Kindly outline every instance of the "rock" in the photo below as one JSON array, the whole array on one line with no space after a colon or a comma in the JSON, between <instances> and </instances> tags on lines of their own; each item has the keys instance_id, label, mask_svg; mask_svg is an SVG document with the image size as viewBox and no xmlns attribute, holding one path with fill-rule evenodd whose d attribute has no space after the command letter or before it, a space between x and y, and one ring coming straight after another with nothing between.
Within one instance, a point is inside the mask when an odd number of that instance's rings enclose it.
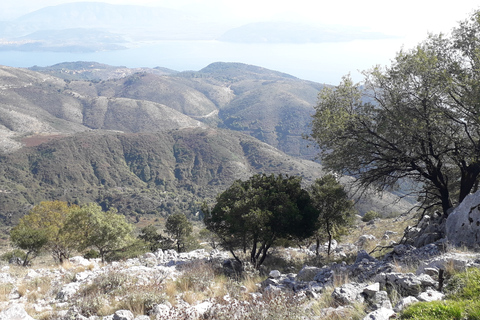
<instances>
[{"instance_id":1,"label":"rock","mask_svg":"<svg viewBox=\"0 0 480 320\"><path fill-rule=\"evenodd\" d=\"M375 293L375 294L369 301L370 306L373 310L382 309L380 308L392 309L392 305L390 300L386 291L379 291Z\"/></svg>"},{"instance_id":2,"label":"rock","mask_svg":"<svg viewBox=\"0 0 480 320\"><path fill-rule=\"evenodd\" d=\"M391 309L384 308L380 308L380 309L374 311L368 314L362 319L365 320L387 320L391 318L391 317L395 315L395 312Z\"/></svg>"},{"instance_id":3,"label":"rock","mask_svg":"<svg viewBox=\"0 0 480 320\"><path fill-rule=\"evenodd\" d=\"M477 193L467 195L461 203L451 212L446 220L445 230L446 228L446 237L449 243L455 246L465 246L469 248L478 248L480 245L480 191L475 192Z\"/></svg>"},{"instance_id":4,"label":"rock","mask_svg":"<svg viewBox=\"0 0 480 320\"><path fill-rule=\"evenodd\" d=\"M409 297L402 298L396 305L394 309L397 312L399 312L406 308L408 306L414 303L420 301L416 298L411 296L407 296Z\"/></svg>"},{"instance_id":5,"label":"rock","mask_svg":"<svg viewBox=\"0 0 480 320\"><path fill-rule=\"evenodd\" d=\"M56 298L57 300L66 301L70 299L78 290L80 286L80 283L76 282L72 282L65 285L62 288L57 294Z\"/></svg>"},{"instance_id":6,"label":"rock","mask_svg":"<svg viewBox=\"0 0 480 320\"><path fill-rule=\"evenodd\" d=\"M271 272L270 270L269 277L270 278L277 279L281 277L281 275L280 271L276 270L272 270Z\"/></svg>"},{"instance_id":7,"label":"rock","mask_svg":"<svg viewBox=\"0 0 480 320\"><path fill-rule=\"evenodd\" d=\"M380 291L380 284L377 282L373 284L366 287L363 291L367 296L371 298L375 296L376 293Z\"/></svg>"},{"instance_id":8,"label":"rock","mask_svg":"<svg viewBox=\"0 0 480 320\"><path fill-rule=\"evenodd\" d=\"M372 235L366 234L368 235L363 235L359 237L359 238L355 243L356 246L359 247L363 247L365 246L367 242L376 240L376 237Z\"/></svg>"},{"instance_id":9,"label":"rock","mask_svg":"<svg viewBox=\"0 0 480 320\"><path fill-rule=\"evenodd\" d=\"M401 296L416 296L428 288L437 286L437 282L428 275L424 274L417 276L412 273L395 273L383 273L376 276L375 280L386 287L390 288L397 291Z\"/></svg>"},{"instance_id":10,"label":"rock","mask_svg":"<svg viewBox=\"0 0 480 320\"><path fill-rule=\"evenodd\" d=\"M315 276L322 270L321 268L308 266L304 266L298 273L296 277L296 280L299 281L310 281L314 280Z\"/></svg>"},{"instance_id":11,"label":"rock","mask_svg":"<svg viewBox=\"0 0 480 320\"><path fill-rule=\"evenodd\" d=\"M366 260L369 262L375 262L379 261L370 255L364 250L360 250L359 252L358 250L357 257L355 263L358 263L363 261Z\"/></svg>"},{"instance_id":12,"label":"rock","mask_svg":"<svg viewBox=\"0 0 480 320\"><path fill-rule=\"evenodd\" d=\"M145 315L139 315L141 316L137 316L134 320L151 320L151 318L149 316Z\"/></svg>"},{"instance_id":13,"label":"rock","mask_svg":"<svg viewBox=\"0 0 480 320\"><path fill-rule=\"evenodd\" d=\"M156 316L157 319L166 319L166 317L170 315L171 306L170 303L166 303L164 304L160 304L156 305L152 308L151 313L152 315Z\"/></svg>"},{"instance_id":14,"label":"rock","mask_svg":"<svg viewBox=\"0 0 480 320\"><path fill-rule=\"evenodd\" d=\"M326 286L330 284L333 284L334 276L334 271L327 267L324 267L315 275L314 280L315 281L321 285L324 286Z\"/></svg>"},{"instance_id":15,"label":"rock","mask_svg":"<svg viewBox=\"0 0 480 320\"><path fill-rule=\"evenodd\" d=\"M417 297L418 300L421 301L426 301L426 302L443 300L445 296L444 294L435 290L429 289L427 291L420 293Z\"/></svg>"},{"instance_id":16,"label":"rock","mask_svg":"<svg viewBox=\"0 0 480 320\"><path fill-rule=\"evenodd\" d=\"M28 315L23 306L19 304L14 304L12 305L6 309L0 312L0 320L35 320L35 319Z\"/></svg>"},{"instance_id":17,"label":"rock","mask_svg":"<svg viewBox=\"0 0 480 320\"><path fill-rule=\"evenodd\" d=\"M352 282L342 285L341 287L335 288L333 292L332 291L332 296L338 303L342 305L346 305L353 304L357 302L364 303L365 299L363 295L363 291L367 285L363 284Z\"/></svg>"},{"instance_id":18,"label":"rock","mask_svg":"<svg viewBox=\"0 0 480 320\"><path fill-rule=\"evenodd\" d=\"M113 316L113 320L133 320L134 318L134 316L132 312L128 310L119 310L115 312Z\"/></svg>"}]
</instances>

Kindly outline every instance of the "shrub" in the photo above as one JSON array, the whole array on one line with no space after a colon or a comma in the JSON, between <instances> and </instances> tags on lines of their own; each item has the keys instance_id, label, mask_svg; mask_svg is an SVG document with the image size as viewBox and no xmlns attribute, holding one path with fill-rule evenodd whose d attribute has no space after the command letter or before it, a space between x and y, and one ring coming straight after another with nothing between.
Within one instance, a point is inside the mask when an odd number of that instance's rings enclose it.
<instances>
[{"instance_id":1,"label":"shrub","mask_svg":"<svg viewBox=\"0 0 480 320\"><path fill-rule=\"evenodd\" d=\"M408 307L401 315L401 319L444 320L459 320L464 319L463 314L464 309L465 311L465 303L457 301L453 301L434 301L430 302L416 303Z\"/></svg>"},{"instance_id":2,"label":"shrub","mask_svg":"<svg viewBox=\"0 0 480 320\"><path fill-rule=\"evenodd\" d=\"M20 249L15 249L5 253L0 256L0 260L8 262L13 258L19 258L23 261L25 260L26 256L25 252Z\"/></svg>"},{"instance_id":3,"label":"shrub","mask_svg":"<svg viewBox=\"0 0 480 320\"><path fill-rule=\"evenodd\" d=\"M367 212L366 212L364 216L362 217L362 221L367 222L376 219L380 217L379 213L376 212L372 210L371 210Z\"/></svg>"}]
</instances>

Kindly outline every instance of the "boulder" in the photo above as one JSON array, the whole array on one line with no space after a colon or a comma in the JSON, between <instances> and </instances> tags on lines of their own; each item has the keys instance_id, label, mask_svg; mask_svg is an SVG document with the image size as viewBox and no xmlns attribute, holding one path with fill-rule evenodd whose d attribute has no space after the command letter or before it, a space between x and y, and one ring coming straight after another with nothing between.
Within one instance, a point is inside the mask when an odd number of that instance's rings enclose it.
<instances>
[{"instance_id":1,"label":"boulder","mask_svg":"<svg viewBox=\"0 0 480 320\"><path fill-rule=\"evenodd\" d=\"M374 311L368 314L362 319L365 320L389 320L393 315L394 317L395 313L392 309L383 308L380 308L380 309Z\"/></svg>"},{"instance_id":2,"label":"boulder","mask_svg":"<svg viewBox=\"0 0 480 320\"><path fill-rule=\"evenodd\" d=\"M420 293L417 297L418 300L420 301L424 301L426 302L443 300L445 296L444 294L435 290L429 289L428 289L424 292Z\"/></svg>"},{"instance_id":3,"label":"boulder","mask_svg":"<svg viewBox=\"0 0 480 320\"><path fill-rule=\"evenodd\" d=\"M475 193L468 195L449 215L446 221L446 237L449 243L455 246L465 246L469 248L478 248L480 245L480 190Z\"/></svg>"},{"instance_id":4,"label":"boulder","mask_svg":"<svg viewBox=\"0 0 480 320\"><path fill-rule=\"evenodd\" d=\"M399 312L406 308L407 306L420 301L416 298L411 296L407 296L409 297L402 298L396 305L394 309L397 312Z\"/></svg>"},{"instance_id":5,"label":"boulder","mask_svg":"<svg viewBox=\"0 0 480 320\"><path fill-rule=\"evenodd\" d=\"M422 292L429 288L433 288L437 287L437 282L428 275L424 274L417 276L412 273L399 273L394 272L390 273L382 273L376 276L375 280L385 287L395 290L402 296L417 296Z\"/></svg>"},{"instance_id":6,"label":"boulder","mask_svg":"<svg viewBox=\"0 0 480 320\"><path fill-rule=\"evenodd\" d=\"M296 280L299 281L310 281L314 280L315 276L322 270L321 268L308 266L304 266L298 273L296 277Z\"/></svg>"},{"instance_id":7,"label":"boulder","mask_svg":"<svg viewBox=\"0 0 480 320\"><path fill-rule=\"evenodd\" d=\"M35 319L28 315L23 306L19 304L14 304L12 305L6 309L0 312L0 320L35 320Z\"/></svg>"},{"instance_id":8,"label":"boulder","mask_svg":"<svg viewBox=\"0 0 480 320\"><path fill-rule=\"evenodd\" d=\"M128 310L119 310L115 312L113 316L113 320L134 320L134 316L132 312Z\"/></svg>"},{"instance_id":9,"label":"boulder","mask_svg":"<svg viewBox=\"0 0 480 320\"><path fill-rule=\"evenodd\" d=\"M363 292L367 285L353 282L342 285L343 286L335 288L332 294L333 299L342 305L346 305L353 304L357 302L363 303L365 301L365 297Z\"/></svg>"}]
</instances>

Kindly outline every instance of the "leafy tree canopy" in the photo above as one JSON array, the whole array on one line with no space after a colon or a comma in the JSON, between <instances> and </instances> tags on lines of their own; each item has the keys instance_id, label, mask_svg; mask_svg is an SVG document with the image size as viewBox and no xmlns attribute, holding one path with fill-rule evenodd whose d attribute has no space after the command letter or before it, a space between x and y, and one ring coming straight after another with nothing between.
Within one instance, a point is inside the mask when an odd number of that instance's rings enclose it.
<instances>
[{"instance_id":1,"label":"leafy tree canopy","mask_svg":"<svg viewBox=\"0 0 480 320\"><path fill-rule=\"evenodd\" d=\"M336 179L334 175L329 174L315 181L309 189L310 194L314 207L318 210L319 214L316 226L315 236L317 248L317 256L321 238L325 238L325 233L328 240L328 256L330 254L332 238L336 238L345 233L347 228L352 225L355 211L353 201L349 200L347 193L342 185Z\"/></svg>"},{"instance_id":2,"label":"leafy tree canopy","mask_svg":"<svg viewBox=\"0 0 480 320\"><path fill-rule=\"evenodd\" d=\"M308 192L302 189L300 183L301 177L285 177L281 175L261 175L257 174L245 181L237 180L225 191L217 197L215 206L211 210L205 205L203 209L205 217L204 221L208 230L218 235L223 246L231 252L237 261L242 262L235 251L240 249L245 253L250 250L249 258L255 267L259 267L265 260L268 250L274 243L276 239L291 237L303 239L312 235L318 214L312 206Z\"/></svg>"},{"instance_id":3,"label":"leafy tree canopy","mask_svg":"<svg viewBox=\"0 0 480 320\"><path fill-rule=\"evenodd\" d=\"M376 67L364 73L365 81L355 85L347 75L336 88L326 87L320 93L312 125L312 138L320 145L322 162L328 169L357 177L363 186L374 185L381 189L389 188L406 178L416 181L421 188L418 192L425 209L440 208L446 216L451 208L477 188L480 171L480 81L480 10L452 32L451 36L433 35L413 49L399 52L390 66L384 68Z\"/></svg>"},{"instance_id":4,"label":"leafy tree canopy","mask_svg":"<svg viewBox=\"0 0 480 320\"><path fill-rule=\"evenodd\" d=\"M69 232L65 232L65 224L72 210L79 208L75 205L69 206L67 202L57 201L45 201L33 207L31 211L20 220L18 225L11 230L11 239L14 244L28 252L37 253L40 247L46 246L55 260L61 263L64 259L68 259L72 250L76 249L77 241L75 234Z\"/></svg>"},{"instance_id":5,"label":"leafy tree canopy","mask_svg":"<svg viewBox=\"0 0 480 320\"><path fill-rule=\"evenodd\" d=\"M177 245L177 251L181 252L185 250L185 246L188 238L192 232L192 224L183 213L176 213L171 215L167 219L165 227L167 233L173 238Z\"/></svg>"}]
</instances>

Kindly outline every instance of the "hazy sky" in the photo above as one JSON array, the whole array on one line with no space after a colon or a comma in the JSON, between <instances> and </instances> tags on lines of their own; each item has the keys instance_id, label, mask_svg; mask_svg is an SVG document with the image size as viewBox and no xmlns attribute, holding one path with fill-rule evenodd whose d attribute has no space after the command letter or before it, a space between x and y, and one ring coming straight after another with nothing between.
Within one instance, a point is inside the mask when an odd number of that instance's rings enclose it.
<instances>
[{"instance_id":1,"label":"hazy sky","mask_svg":"<svg viewBox=\"0 0 480 320\"><path fill-rule=\"evenodd\" d=\"M108 0L100 1L95 1L116 4L131 4L166 7L192 11L201 14L206 12L213 16L226 18L232 21L285 20L299 20L330 24L339 24L359 26L366 26L372 30L404 36L416 36L423 39L427 32L448 31L475 9L480 7L477 0L459 0L442 4L438 1L426 0L410 0L396 1L374 0L331 0L327 1L311 0L245 0L241 1L219 0ZM0 19L12 18L45 6L78 1L72 0L15 0L15 1L0 1Z\"/></svg>"}]
</instances>

